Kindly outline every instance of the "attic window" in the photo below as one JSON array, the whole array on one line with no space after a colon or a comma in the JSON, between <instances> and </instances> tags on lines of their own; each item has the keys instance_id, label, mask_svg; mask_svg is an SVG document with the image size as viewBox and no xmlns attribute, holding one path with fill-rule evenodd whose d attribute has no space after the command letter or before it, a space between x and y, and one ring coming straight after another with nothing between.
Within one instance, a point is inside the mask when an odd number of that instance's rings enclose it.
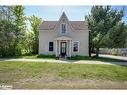
<instances>
[{"instance_id":1,"label":"attic window","mask_svg":"<svg viewBox=\"0 0 127 95\"><path fill-rule=\"evenodd\" d=\"M65 19L63 19L62 22L65 22Z\"/></svg>"},{"instance_id":2,"label":"attic window","mask_svg":"<svg viewBox=\"0 0 127 95\"><path fill-rule=\"evenodd\" d=\"M66 33L66 24L61 24L61 33L64 34Z\"/></svg>"}]
</instances>

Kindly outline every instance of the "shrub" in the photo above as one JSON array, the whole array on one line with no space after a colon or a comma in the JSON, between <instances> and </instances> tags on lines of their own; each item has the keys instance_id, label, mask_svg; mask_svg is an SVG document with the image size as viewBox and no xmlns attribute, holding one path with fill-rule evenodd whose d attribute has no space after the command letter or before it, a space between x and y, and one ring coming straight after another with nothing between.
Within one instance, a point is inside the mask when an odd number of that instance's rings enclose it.
<instances>
[{"instance_id":1,"label":"shrub","mask_svg":"<svg viewBox=\"0 0 127 95\"><path fill-rule=\"evenodd\" d=\"M77 56L68 57L69 60L90 60L92 58L88 56L83 56L75 55Z\"/></svg>"},{"instance_id":2,"label":"shrub","mask_svg":"<svg viewBox=\"0 0 127 95\"><path fill-rule=\"evenodd\" d=\"M112 51L112 55L116 55L116 56L121 54L122 53L118 50L120 49L114 49L116 48L112 49L111 53Z\"/></svg>"},{"instance_id":3,"label":"shrub","mask_svg":"<svg viewBox=\"0 0 127 95\"><path fill-rule=\"evenodd\" d=\"M47 55L41 54L36 57L38 58L55 58L55 55L53 54Z\"/></svg>"}]
</instances>

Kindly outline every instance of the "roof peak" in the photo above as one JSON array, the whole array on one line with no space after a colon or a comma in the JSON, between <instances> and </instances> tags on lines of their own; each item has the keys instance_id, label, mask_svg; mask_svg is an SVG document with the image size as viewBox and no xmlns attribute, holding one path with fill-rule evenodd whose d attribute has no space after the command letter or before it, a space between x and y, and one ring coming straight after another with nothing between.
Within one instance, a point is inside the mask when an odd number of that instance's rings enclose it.
<instances>
[{"instance_id":1,"label":"roof peak","mask_svg":"<svg viewBox=\"0 0 127 95\"><path fill-rule=\"evenodd\" d=\"M60 17L59 22L62 18L66 18L69 22L69 20L67 16L63 10L61 17L60 15Z\"/></svg>"},{"instance_id":2,"label":"roof peak","mask_svg":"<svg viewBox=\"0 0 127 95\"><path fill-rule=\"evenodd\" d=\"M62 14L64 17L66 15L64 11L63 10Z\"/></svg>"},{"instance_id":3,"label":"roof peak","mask_svg":"<svg viewBox=\"0 0 127 95\"><path fill-rule=\"evenodd\" d=\"M67 16L65 12L63 10L61 17L66 17L67 19Z\"/></svg>"}]
</instances>

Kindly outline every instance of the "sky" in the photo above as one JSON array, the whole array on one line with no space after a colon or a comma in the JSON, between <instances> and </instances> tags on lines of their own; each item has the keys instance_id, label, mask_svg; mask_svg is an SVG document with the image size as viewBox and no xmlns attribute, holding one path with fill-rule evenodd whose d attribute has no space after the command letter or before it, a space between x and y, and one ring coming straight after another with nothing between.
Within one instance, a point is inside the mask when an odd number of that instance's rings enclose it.
<instances>
[{"instance_id":1,"label":"sky","mask_svg":"<svg viewBox=\"0 0 127 95\"><path fill-rule=\"evenodd\" d=\"M93 6L25 6L25 14L28 16L34 15L39 17L43 19L42 20L46 21L46 20L50 21L48 20L56 21L54 20L59 20L60 17L63 11L64 11L69 19L69 20L74 21L83 21L85 20L85 16L89 14L91 10L91 7ZM123 18L123 22L124 20L127 24L127 6L113 6L112 5L113 9L120 10L124 7L125 12L125 16Z\"/></svg>"}]
</instances>

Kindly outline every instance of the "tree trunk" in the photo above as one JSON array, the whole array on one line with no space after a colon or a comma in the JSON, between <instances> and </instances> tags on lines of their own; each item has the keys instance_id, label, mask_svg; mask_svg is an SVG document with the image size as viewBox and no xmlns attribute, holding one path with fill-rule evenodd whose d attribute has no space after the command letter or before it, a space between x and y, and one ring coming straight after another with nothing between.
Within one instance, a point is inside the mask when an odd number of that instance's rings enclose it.
<instances>
[{"instance_id":1,"label":"tree trunk","mask_svg":"<svg viewBox=\"0 0 127 95\"><path fill-rule=\"evenodd\" d=\"M91 47L91 53L95 53L94 48L95 47Z\"/></svg>"},{"instance_id":2,"label":"tree trunk","mask_svg":"<svg viewBox=\"0 0 127 95\"><path fill-rule=\"evenodd\" d=\"M99 55L99 48L97 46L96 51L96 57L100 56Z\"/></svg>"}]
</instances>

